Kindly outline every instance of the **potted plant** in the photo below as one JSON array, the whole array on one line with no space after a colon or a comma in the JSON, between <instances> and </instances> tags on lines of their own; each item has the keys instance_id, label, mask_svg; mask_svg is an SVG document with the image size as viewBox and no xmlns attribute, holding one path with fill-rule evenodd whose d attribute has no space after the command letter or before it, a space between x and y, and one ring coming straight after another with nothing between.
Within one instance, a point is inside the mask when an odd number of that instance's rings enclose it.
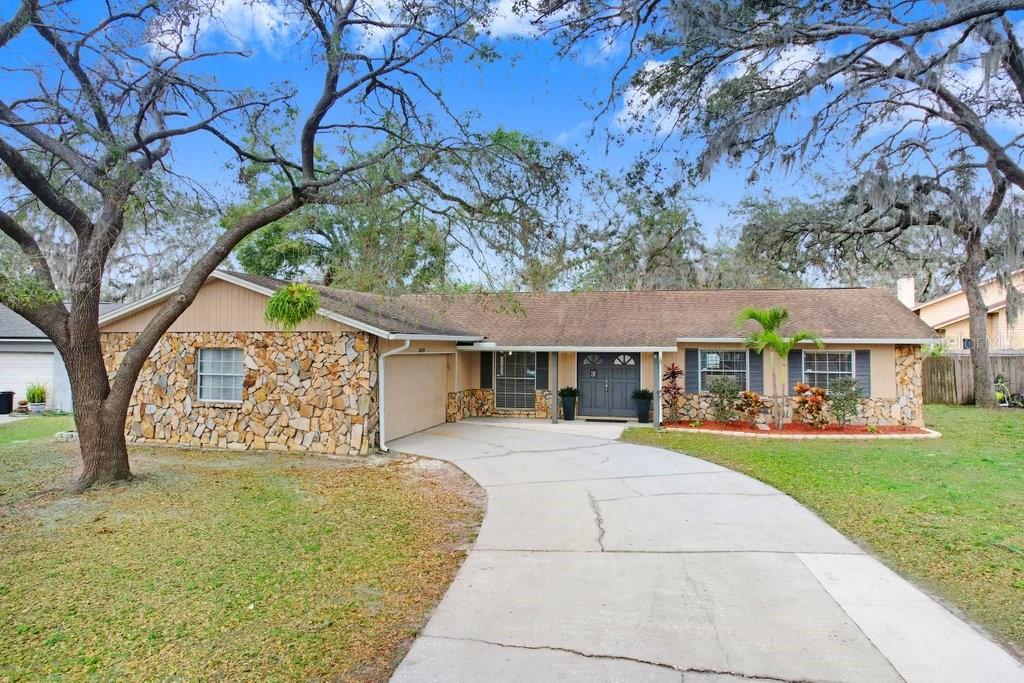
<instances>
[{"instance_id":1,"label":"potted plant","mask_svg":"<svg viewBox=\"0 0 1024 683\"><path fill-rule=\"evenodd\" d=\"M563 416L565 420L574 420L577 397L579 396L579 390L575 387L564 387L558 390L558 395L562 401Z\"/></svg>"},{"instance_id":2,"label":"potted plant","mask_svg":"<svg viewBox=\"0 0 1024 683\"><path fill-rule=\"evenodd\" d=\"M29 412L36 413L44 412L46 406L47 390L44 385L37 383L27 385L25 396L28 403Z\"/></svg>"},{"instance_id":3,"label":"potted plant","mask_svg":"<svg viewBox=\"0 0 1024 683\"><path fill-rule=\"evenodd\" d=\"M632 397L636 402L638 422L642 423L648 423L652 420L650 416L652 403L654 396L652 390L641 388L636 390L632 393Z\"/></svg>"}]
</instances>

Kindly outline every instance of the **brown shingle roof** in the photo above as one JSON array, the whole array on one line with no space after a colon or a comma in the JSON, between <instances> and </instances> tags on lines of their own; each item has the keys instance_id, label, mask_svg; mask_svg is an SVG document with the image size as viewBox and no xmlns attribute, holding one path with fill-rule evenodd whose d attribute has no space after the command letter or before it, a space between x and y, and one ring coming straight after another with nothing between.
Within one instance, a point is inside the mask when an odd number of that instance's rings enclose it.
<instances>
[{"instance_id":1,"label":"brown shingle roof","mask_svg":"<svg viewBox=\"0 0 1024 683\"><path fill-rule=\"evenodd\" d=\"M934 337L933 331L885 289L793 289L769 290L606 291L573 293L509 294L521 309L513 315L483 304L480 299L449 303L443 317L454 325L481 335L500 346L674 347L677 339L729 339L744 336L735 323L742 308L782 306L789 310L791 322L786 332L806 327L827 339L874 340L906 339L919 340ZM423 308L430 308L430 296L413 297Z\"/></svg>"},{"instance_id":2,"label":"brown shingle roof","mask_svg":"<svg viewBox=\"0 0 1024 683\"><path fill-rule=\"evenodd\" d=\"M314 284L321 294L321 308L390 333L447 336L474 336L445 319L442 311L424 309L405 296L386 296L333 288ZM235 278L244 280L265 289L275 290L290 283L279 279L230 271L222 271Z\"/></svg>"},{"instance_id":3,"label":"brown shingle roof","mask_svg":"<svg viewBox=\"0 0 1024 683\"><path fill-rule=\"evenodd\" d=\"M498 346L619 347L674 347L677 339L731 339L743 336L735 322L742 308L782 306L789 310L792 323L786 332L805 327L830 340L898 340L917 341L934 337L932 329L886 290L857 288L752 290L615 291L445 295L402 295L391 297L320 287L324 309L396 334L477 336ZM231 275L273 290L287 283L276 279L233 273Z\"/></svg>"}]
</instances>

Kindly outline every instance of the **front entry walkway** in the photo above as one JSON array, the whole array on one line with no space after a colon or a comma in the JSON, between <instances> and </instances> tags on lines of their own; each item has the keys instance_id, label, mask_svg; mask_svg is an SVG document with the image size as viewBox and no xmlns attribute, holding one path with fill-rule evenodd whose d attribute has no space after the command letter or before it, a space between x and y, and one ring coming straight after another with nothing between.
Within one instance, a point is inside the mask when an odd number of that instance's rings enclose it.
<instances>
[{"instance_id":1,"label":"front entry walkway","mask_svg":"<svg viewBox=\"0 0 1024 683\"><path fill-rule=\"evenodd\" d=\"M748 477L701 460L658 449L622 443L606 431L588 434L585 426L514 424L470 421L440 426L393 442L392 449L455 462L488 490L487 512L476 544L441 603L395 674L394 681L547 681L551 680L710 681L1024 681L1024 669L1016 659L861 550L791 498Z\"/></svg>"}]
</instances>

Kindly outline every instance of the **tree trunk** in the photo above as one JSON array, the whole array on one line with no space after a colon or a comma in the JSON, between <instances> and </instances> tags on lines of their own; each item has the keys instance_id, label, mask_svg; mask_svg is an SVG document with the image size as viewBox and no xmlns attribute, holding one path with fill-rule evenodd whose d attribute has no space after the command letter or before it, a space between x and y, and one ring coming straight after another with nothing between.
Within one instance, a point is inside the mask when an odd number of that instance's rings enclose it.
<instances>
[{"instance_id":1,"label":"tree trunk","mask_svg":"<svg viewBox=\"0 0 1024 683\"><path fill-rule=\"evenodd\" d=\"M77 410L75 415L82 461L82 470L72 489L79 492L96 485L130 480L131 476L124 430L124 414L109 416L107 411L101 410L97 412L90 411L82 416Z\"/></svg>"},{"instance_id":2,"label":"tree trunk","mask_svg":"<svg viewBox=\"0 0 1024 683\"><path fill-rule=\"evenodd\" d=\"M82 469L72 488L77 492L83 491L95 485L127 480L131 478L124 428L128 400L112 395L99 340L95 337L84 342L73 343L70 349L60 350L68 370L82 462Z\"/></svg>"},{"instance_id":3,"label":"tree trunk","mask_svg":"<svg viewBox=\"0 0 1024 683\"><path fill-rule=\"evenodd\" d=\"M988 308L984 301L980 285L985 259L982 246L977 238L966 242L966 257L958 272L960 283L968 303L970 336L972 343L970 351L973 371L975 404L981 407L996 408L993 373L989 351L987 320Z\"/></svg>"}]
</instances>

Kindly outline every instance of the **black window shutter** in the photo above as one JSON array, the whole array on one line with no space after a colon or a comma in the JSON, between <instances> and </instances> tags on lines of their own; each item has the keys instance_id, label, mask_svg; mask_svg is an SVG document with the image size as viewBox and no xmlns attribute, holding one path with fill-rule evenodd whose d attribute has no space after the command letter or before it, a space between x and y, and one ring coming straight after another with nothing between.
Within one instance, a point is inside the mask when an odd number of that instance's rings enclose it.
<instances>
[{"instance_id":1,"label":"black window shutter","mask_svg":"<svg viewBox=\"0 0 1024 683\"><path fill-rule=\"evenodd\" d=\"M795 385L804 381L803 376L803 350L791 350L788 355L787 363L788 367L788 394L793 394L795 391Z\"/></svg>"},{"instance_id":2,"label":"black window shutter","mask_svg":"<svg viewBox=\"0 0 1024 683\"><path fill-rule=\"evenodd\" d=\"M684 359L685 387L686 393L699 393L699 356L698 349L689 348L685 350Z\"/></svg>"},{"instance_id":3,"label":"black window shutter","mask_svg":"<svg viewBox=\"0 0 1024 683\"><path fill-rule=\"evenodd\" d=\"M548 364L549 354L546 352L536 352L536 362L535 385L537 390L544 390L548 389L549 381L549 368Z\"/></svg>"},{"instance_id":4,"label":"black window shutter","mask_svg":"<svg viewBox=\"0 0 1024 683\"><path fill-rule=\"evenodd\" d=\"M761 353L753 349L748 351L749 367L749 390L763 394L764 388L763 357Z\"/></svg>"},{"instance_id":5,"label":"black window shutter","mask_svg":"<svg viewBox=\"0 0 1024 683\"><path fill-rule=\"evenodd\" d=\"M855 378L864 398L869 398L871 395L871 367L870 350L857 350L854 352L855 360Z\"/></svg>"},{"instance_id":6,"label":"black window shutter","mask_svg":"<svg viewBox=\"0 0 1024 683\"><path fill-rule=\"evenodd\" d=\"M481 352L480 363L480 387L483 389L493 389L493 364L494 352Z\"/></svg>"}]
</instances>

